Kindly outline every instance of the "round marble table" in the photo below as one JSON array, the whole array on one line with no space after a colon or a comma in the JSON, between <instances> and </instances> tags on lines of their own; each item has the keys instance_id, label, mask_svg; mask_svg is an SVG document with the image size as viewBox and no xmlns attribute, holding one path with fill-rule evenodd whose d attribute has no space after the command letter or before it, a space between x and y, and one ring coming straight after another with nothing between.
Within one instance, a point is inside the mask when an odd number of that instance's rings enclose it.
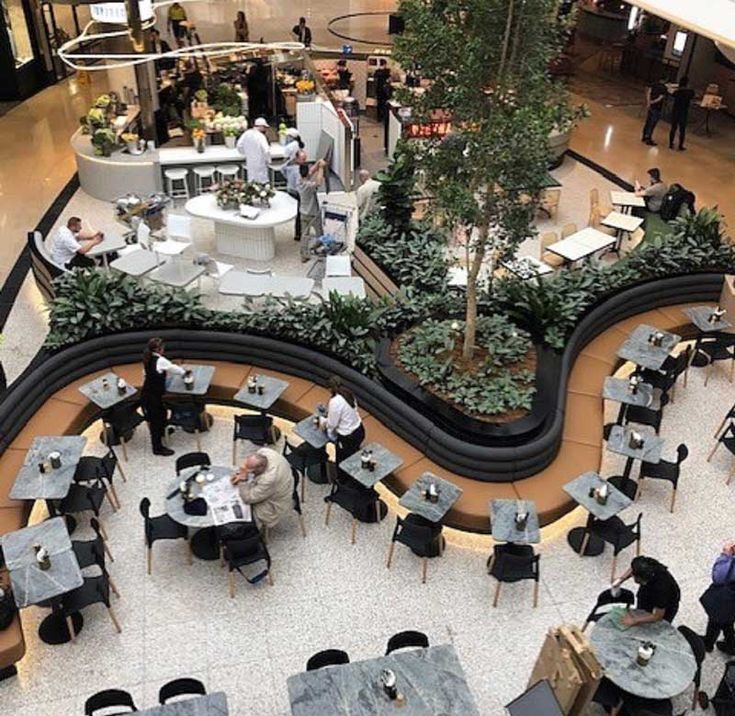
<instances>
[{"instance_id":1,"label":"round marble table","mask_svg":"<svg viewBox=\"0 0 735 716\"><path fill-rule=\"evenodd\" d=\"M662 621L625 628L619 626L620 611L614 611L602 617L591 632L590 639L596 655L605 672L605 676L626 692L643 698L656 699L665 699L674 697L686 690L691 683L697 668L695 658L685 638L668 622ZM637 665L637 654L639 646L646 641L656 645L654 655L646 666Z\"/></svg>"},{"instance_id":2,"label":"round marble table","mask_svg":"<svg viewBox=\"0 0 735 716\"><path fill-rule=\"evenodd\" d=\"M187 213L200 218L208 219L214 222L217 248L220 253L260 261L267 261L273 259L275 252L275 227L293 221L297 213L297 201L285 192L277 191L270 201L270 207L262 209L255 219L247 219L241 216L238 210L226 210L218 207L215 194L209 193L190 199L185 206Z\"/></svg>"}]
</instances>

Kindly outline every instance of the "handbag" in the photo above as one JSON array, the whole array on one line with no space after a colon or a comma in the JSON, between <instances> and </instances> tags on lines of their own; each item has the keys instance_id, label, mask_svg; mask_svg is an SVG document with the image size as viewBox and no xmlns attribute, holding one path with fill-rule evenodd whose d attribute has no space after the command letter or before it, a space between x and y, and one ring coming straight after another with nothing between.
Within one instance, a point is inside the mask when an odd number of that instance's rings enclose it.
<instances>
[{"instance_id":1,"label":"handbag","mask_svg":"<svg viewBox=\"0 0 735 716\"><path fill-rule=\"evenodd\" d=\"M733 582L733 570L735 567L735 559L731 561L728 571L725 584L711 584L700 597L700 602L711 621L716 623L727 624L735 622L735 582Z\"/></svg>"}]
</instances>

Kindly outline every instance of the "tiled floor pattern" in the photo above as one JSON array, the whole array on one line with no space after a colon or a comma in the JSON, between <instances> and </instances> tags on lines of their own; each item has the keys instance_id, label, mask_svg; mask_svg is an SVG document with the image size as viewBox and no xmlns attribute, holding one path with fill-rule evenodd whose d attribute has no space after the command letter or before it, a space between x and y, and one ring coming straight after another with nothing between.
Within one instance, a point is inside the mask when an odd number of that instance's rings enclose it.
<instances>
[{"instance_id":1,"label":"tiled floor pattern","mask_svg":"<svg viewBox=\"0 0 735 716\"><path fill-rule=\"evenodd\" d=\"M30 608L22 613L29 647L17 678L0 684L2 714L71 716L80 712L84 698L102 687L121 687L131 690L140 706L153 704L158 687L170 677L190 675L202 678L210 689L227 690L233 714L287 715L286 676L302 669L309 654L326 647L345 648L354 660L380 654L388 637L399 629L416 628L427 632L432 642L454 643L483 716L501 716L503 704L523 690L547 628L565 622L581 623L597 593L609 583L610 555L582 559L571 552L564 537L569 528L585 521L580 510L544 530L541 565L542 583L539 608L531 609L531 584L505 585L497 610L489 604L494 582L484 571L491 539L451 532L445 558L430 563L428 584L421 586L419 561L399 544L392 570L386 570L384 560L393 523L392 512L381 525L360 525L356 546L349 545L349 518L337 508L329 527L323 525L325 487L309 484L304 508L308 537L302 538L294 515L273 531L270 546L274 563L275 587L252 587L238 580L236 599L228 599L225 576L217 564L198 561L188 567L183 543L159 543L154 546L154 575L147 577L138 502L144 495L152 498L154 515L162 509L164 491L173 474L173 459L152 457L145 429L137 432L131 444L127 483L116 481L123 510L113 515L106 506L103 513L115 561L109 568L123 596L114 604L124 631L118 636L101 606L88 609L78 643L51 647L39 642L35 632L44 611ZM697 599L707 585L710 565L723 541L732 538L733 488L724 485L733 458L722 449L709 465L705 461L715 427L735 397L735 389L720 372L704 389L702 372L694 370L686 389L678 391L676 403L668 407L661 432L666 441L665 456L671 460L680 441L692 449L684 468L675 515L668 514L669 485L649 483L641 501L621 514L627 522L643 511L643 551L665 562L682 586L683 601L677 622L701 631L706 620ZM230 463L231 410L216 407L214 429L202 442L214 462ZM724 658L715 652L704 664L704 687L712 692L722 673ZM178 454L195 448L193 439L177 433L172 443ZM611 454L605 458L604 474L619 474L623 462ZM90 452L101 453L95 427L87 431ZM621 555L621 570L631 554ZM609 420L618 406L608 406Z\"/></svg>"}]
</instances>

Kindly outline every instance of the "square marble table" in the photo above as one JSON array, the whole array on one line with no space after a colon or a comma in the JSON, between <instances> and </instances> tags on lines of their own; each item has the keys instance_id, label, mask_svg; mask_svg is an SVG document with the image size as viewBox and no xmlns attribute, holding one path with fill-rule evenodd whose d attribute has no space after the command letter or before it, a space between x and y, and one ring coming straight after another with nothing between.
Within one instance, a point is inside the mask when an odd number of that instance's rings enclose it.
<instances>
[{"instance_id":1,"label":"square marble table","mask_svg":"<svg viewBox=\"0 0 735 716\"><path fill-rule=\"evenodd\" d=\"M661 390L646 383L639 383L636 393L631 392L629 380L610 376L605 379L603 390L603 398L609 400L621 403L616 422L621 425L628 405L647 408L658 411L661 407Z\"/></svg>"},{"instance_id":2,"label":"square marble table","mask_svg":"<svg viewBox=\"0 0 735 716\"><path fill-rule=\"evenodd\" d=\"M616 237L597 230L591 227L587 227L563 239L548 246L547 250L552 252L571 262L579 260L614 245L617 241Z\"/></svg>"},{"instance_id":3,"label":"square marble table","mask_svg":"<svg viewBox=\"0 0 735 716\"><path fill-rule=\"evenodd\" d=\"M117 383L119 376L112 372L109 372L79 387L79 391L99 407L105 410L111 408L133 396L137 393L137 389L126 382L125 387L125 391L122 395L117 388Z\"/></svg>"},{"instance_id":4,"label":"square marble table","mask_svg":"<svg viewBox=\"0 0 735 716\"><path fill-rule=\"evenodd\" d=\"M637 196L634 192L615 191L611 189L610 194L611 203L615 206L619 206L624 210L622 211L628 210L632 207L645 208L645 200L641 197Z\"/></svg>"},{"instance_id":5,"label":"square marble table","mask_svg":"<svg viewBox=\"0 0 735 716\"><path fill-rule=\"evenodd\" d=\"M367 660L293 675L287 680L292 716L392 716L397 713L403 716L436 716L440 714L455 714L463 716L479 716L479 711L467 684L465 675L453 645L441 645L422 649L400 652ZM396 674L398 692L404 696L405 702L399 710L385 693L380 682L381 670L388 668Z\"/></svg>"},{"instance_id":6,"label":"square marble table","mask_svg":"<svg viewBox=\"0 0 735 716\"><path fill-rule=\"evenodd\" d=\"M314 448L320 449L324 447L330 442L326 432L314 424L315 415L313 414L295 424L294 428L294 432Z\"/></svg>"},{"instance_id":7,"label":"square marble table","mask_svg":"<svg viewBox=\"0 0 735 716\"><path fill-rule=\"evenodd\" d=\"M201 396L206 394L209 388L215 372L215 367L210 365L194 365L182 364L183 368L191 370L194 378L194 382L191 390L187 390L184 380L184 376L174 374L167 379L166 392L176 394Z\"/></svg>"},{"instance_id":8,"label":"square marble table","mask_svg":"<svg viewBox=\"0 0 735 716\"><path fill-rule=\"evenodd\" d=\"M10 493L11 499L26 500L44 499L49 500L61 500L68 494L78 464L87 441L84 436L44 436L34 438L31 446L26 455L23 465L17 475ZM46 462L50 453L57 450L61 455L61 467L53 470L49 465L45 474L39 471L39 463Z\"/></svg>"},{"instance_id":9,"label":"square marble table","mask_svg":"<svg viewBox=\"0 0 735 716\"><path fill-rule=\"evenodd\" d=\"M165 262L146 276L152 281L176 288L184 288L188 286L203 275L206 271L206 267L182 260L173 260Z\"/></svg>"},{"instance_id":10,"label":"square marble table","mask_svg":"<svg viewBox=\"0 0 735 716\"><path fill-rule=\"evenodd\" d=\"M601 224L619 231L628 233L634 231L641 226L643 222L642 218L615 211L611 211L608 215L601 219Z\"/></svg>"},{"instance_id":11,"label":"square marble table","mask_svg":"<svg viewBox=\"0 0 735 716\"><path fill-rule=\"evenodd\" d=\"M234 400L245 405L264 411L268 409L279 399L281 395L289 386L288 382L274 377L262 374L251 373L251 376L257 376L257 384L262 385L264 390L262 394L248 392L247 380L235 395Z\"/></svg>"},{"instance_id":12,"label":"square marble table","mask_svg":"<svg viewBox=\"0 0 735 716\"><path fill-rule=\"evenodd\" d=\"M156 268L160 263L156 255L150 251L143 249L139 249L126 254L115 260L110 265L110 267L122 273L135 277L140 277Z\"/></svg>"},{"instance_id":13,"label":"square marble table","mask_svg":"<svg viewBox=\"0 0 735 716\"><path fill-rule=\"evenodd\" d=\"M631 334L618 350L617 355L621 358L632 362L644 368L659 370L673 349L681 340L681 336L662 330L663 338L660 346L654 345L648 341L649 336L660 329L641 323Z\"/></svg>"},{"instance_id":14,"label":"square marble table","mask_svg":"<svg viewBox=\"0 0 735 716\"><path fill-rule=\"evenodd\" d=\"M139 716L230 716L225 692L215 692L203 696L156 706L138 711Z\"/></svg>"},{"instance_id":15,"label":"square marble table","mask_svg":"<svg viewBox=\"0 0 735 716\"><path fill-rule=\"evenodd\" d=\"M402 464L403 460L378 443L368 443L355 453L341 462L338 467L366 488L373 488L376 484L394 471ZM373 471L362 468L361 463L361 455L364 450L370 450L373 454L373 459L376 463Z\"/></svg>"},{"instance_id":16,"label":"square marble table","mask_svg":"<svg viewBox=\"0 0 735 716\"><path fill-rule=\"evenodd\" d=\"M310 296L314 288L314 280L308 277L292 276L271 276L268 293L273 296L279 298L288 298L286 297L306 299Z\"/></svg>"},{"instance_id":17,"label":"square marble table","mask_svg":"<svg viewBox=\"0 0 735 716\"><path fill-rule=\"evenodd\" d=\"M403 495L398 502L404 508L427 519L432 522L439 523L460 497L464 491L452 483L428 471L423 473ZM439 493L437 503L431 502L424 497L424 492L431 483L435 484Z\"/></svg>"},{"instance_id":18,"label":"square marble table","mask_svg":"<svg viewBox=\"0 0 735 716\"><path fill-rule=\"evenodd\" d=\"M102 257L103 265L105 269L109 269L108 262L108 255L125 249L128 245L122 236L111 235L105 235L102 242L91 248L86 255L90 258Z\"/></svg>"},{"instance_id":19,"label":"square marble table","mask_svg":"<svg viewBox=\"0 0 735 716\"><path fill-rule=\"evenodd\" d=\"M532 544L540 542L540 531L537 510L534 502L527 500L501 499L495 499L490 502L490 515L493 540L504 542L510 542L518 544ZM525 528L521 530L518 529L515 518L518 512L526 512L528 516Z\"/></svg>"},{"instance_id":20,"label":"square marble table","mask_svg":"<svg viewBox=\"0 0 735 716\"><path fill-rule=\"evenodd\" d=\"M251 274L244 271L232 270L223 276L219 284L219 293L226 295L251 296L261 296L270 292L271 280L271 276L267 275Z\"/></svg>"},{"instance_id":21,"label":"square marble table","mask_svg":"<svg viewBox=\"0 0 735 716\"><path fill-rule=\"evenodd\" d=\"M614 453L621 454L632 460L637 459L652 463L659 463L664 440L655 434L652 428L645 426L626 426L614 425L611 430L607 443L607 449ZM643 437L643 445L639 448L630 447L630 437L633 430Z\"/></svg>"},{"instance_id":22,"label":"square marble table","mask_svg":"<svg viewBox=\"0 0 735 716\"><path fill-rule=\"evenodd\" d=\"M336 276L334 277L327 277L322 280L323 295L328 296L332 291L342 295L351 295L360 298L365 298L365 287L364 280L358 276Z\"/></svg>"},{"instance_id":23,"label":"square marble table","mask_svg":"<svg viewBox=\"0 0 735 716\"><path fill-rule=\"evenodd\" d=\"M698 306L682 310L685 314L698 329L701 333L706 333L725 330L731 328L733 324L724 315L717 322L710 322L710 318L714 312L714 308L710 306Z\"/></svg>"},{"instance_id":24,"label":"square marble table","mask_svg":"<svg viewBox=\"0 0 735 716\"><path fill-rule=\"evenodd\" d=\"M83 582L83 577L76 558L72 550L71 542L64 519L59 516L4 535L0 538L13 589L14 598L18 607L22 608L52 599L81 586ZM50 565L49 570L42 570L37 563L35 545L46 547L49 553Z\"/></svg>"}]
</instances>

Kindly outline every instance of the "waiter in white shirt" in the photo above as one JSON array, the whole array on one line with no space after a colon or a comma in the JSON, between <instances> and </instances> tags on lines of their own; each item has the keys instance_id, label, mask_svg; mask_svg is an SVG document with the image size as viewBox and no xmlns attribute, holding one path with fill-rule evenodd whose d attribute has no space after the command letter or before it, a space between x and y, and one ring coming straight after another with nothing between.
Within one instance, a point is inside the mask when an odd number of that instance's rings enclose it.
<instances>
[{"instance_id":1,"label":"waiter in white shirt","mask_svg":"<svg viewBox=\"0 0 735 716\"><path fill-rule=\"evenodd\" d=\"M329 438L335 441L336 449L336 460L337 466L345 459L359 450L365 438L365 430L358 412L356 400L351 391L343 385L338 377L334 376L329 380L329 388L332 396L329 400L325 427Z\"/></svg>"},{"instance_id":2,"label":"waiter in white shirt","mask_svg":"<svg viewBox=\"0 0 735 716\"><path fill-rule=\"evenodd\" d=\"M245 156L247 176L248 181L253 181L263 183L269 183L268 167L270 160L270 146L265 134L269 126L267 122L262 116L255 120L254 125L243 133L238 140L236 147L239 153Z\"/></svg>"},{"instance_id":3,"label":"waiter in white shirt","mask_svg":"<svg viewBox=\"0 0 735 716\"><path fill-rule=\"evenodd\" d=\"M101 231L93 232L82 232L82 219L74 216L69 219L66 225L59 228L54 238L51 253L51 258L55 263L68 269L78 267L84 268L96 266L94 260L86 255L92 248L103 241L104 235Z\"/></svg>"},{"instance_id":4,"label":"waiter in white shirt","mask_svg":"<svg viewBox=\"0 0 735 716\"><path fill-rule=\"evenodd\" d=\"M168 374L184 375L187 371L180 366L176 365L164 356L165 347L163 339L159 337L150 338L144 354L144 382L141 394L141 404L149 427L154 455L173 456L174 451L164 446L162 442L166 424L167 412L163 401L163 397L166 391L166 378Z\"/></svg>"}]
</instances>

